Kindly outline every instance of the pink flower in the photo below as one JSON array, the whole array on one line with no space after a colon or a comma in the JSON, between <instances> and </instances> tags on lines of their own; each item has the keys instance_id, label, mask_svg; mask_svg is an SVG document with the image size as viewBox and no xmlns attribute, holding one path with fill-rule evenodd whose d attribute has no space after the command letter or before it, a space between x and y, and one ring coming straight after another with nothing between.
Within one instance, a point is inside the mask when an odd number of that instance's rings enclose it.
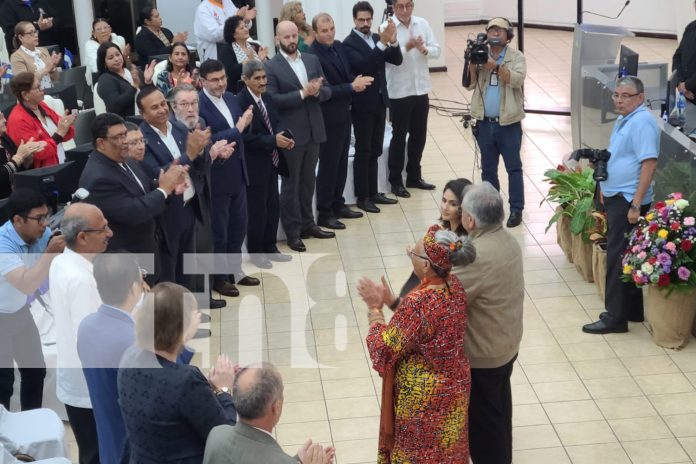
<instances>
[{"instance_id":1,"label":"pink flower","mask_svg":"<svg viewBox=\"0 0 696 464\"><path fill-rule=\"evenodd\" d=\"M677 271L679 279L686 281L689 279L691 273L688 269L683 266L680 266Z\"/></svg>"},{"instance_id":2,"label":"pink flower","mask_svg":"<svg viewBox=\"0 0 696 464\"><path fill-rule=\"evenodd\" d=\"M682 199L683 197L681 192L675 192L668 196L671 198L676 199L674 200Z\"/></svg>"},{"instance_id":3,"label":"pink flower","mask_svg":"<svg viewBox=\"0 0 696 464\"><path fill-rule=\"evenodd\" d=\"M692 217L694 216L690 216L685 218L684 218L683 222L685 226L692 226L696 225L696 218Z\"/></svg>"},{"instance_id":4,"label":"pink flower","mask_svg":"<svg viewBox=\"0 0 696 464\"><path fill-rule=\"evenodd\" d=\"M674 253L676 250L676 246L674 242L669 242L665 244L664 248L668 251L672 253Z\"/></svg>"}]
</instances>

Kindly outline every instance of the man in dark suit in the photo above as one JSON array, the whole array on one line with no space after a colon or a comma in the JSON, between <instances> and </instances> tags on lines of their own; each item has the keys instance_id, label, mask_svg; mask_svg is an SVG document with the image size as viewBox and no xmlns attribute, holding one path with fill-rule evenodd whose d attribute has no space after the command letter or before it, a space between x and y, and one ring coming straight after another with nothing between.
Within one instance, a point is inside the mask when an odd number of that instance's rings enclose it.
<instances>
[{"instance_id":1,"label":"man in dark suit","mask_svg":"<svg viewBox=\"0 0 696 464\"><path fill-rule=\"evenodd\" d=\"M385 75L385 62L400 66L403 58L396 36L396 27L392 21L378 34L371 34L371 27L373 16L373 9L368 1L360 1L353 6L353 14L355 27L343 42L351 66L354 72L375 78L373 84L364 92L353 95L352 115L355 140L355 151L353 167L355 193L358 200L357 206L368 212L377 213L381 210L375 204L394 204L398 202L378 192L378 158L382 155L386 112L390 104Z\"/></svg>"},{"instance_id":2,"label":"man in dark suit","mask_svg":"<svg viewBox=\"0 0 696 464\"><path fill-rule=\"evenodd\" d=\"M79 181L79 185L91 193L85 201L99 207L108 221L113 234L106 251L126 251L154 256L154 267L148 270L155 273L149 276L148 283L157 283L159 269L158 248L158 239L166 240L165 233L158 223L158 216L165 210L167 198L175 194L177 187L185 184L187 168L174 163L165 171L161 171L158 177L157 188L152 188L152 181L137 162L128 157L127 130L121 117L111 113L105 113L96 117L91 127L95 151L90 155Z\"/></svg>"},{"instance_id":3,"label":"man in dark suit","mask_svg":"<svg viewBox=\"0 0 696 464\"><path fill-rule=\"evenodd\" d=\"M284 136L279 124L278 116L271 97L266 94L267 80L263 64L260 60L248 60L243 66L242 79L246 85L237 96L242 107L252 107L254 115L250 129L244 133L244 140L249 178L249 184L247 188L247 201L249 216L247 235L247 249L254 264L260 268L270 269L273 261L285 262L291 260L291 256L280 253L276 244L277 233L280 211L279 206L278 173L287 178L288 169L283 150L291 150L294 146L294 141Z\"/></svg>"},{"instance_id":4,"label":"man in dark suit","mask_svg":"<svg viewBox=\"0 0 696 464\"><path fill-rule=\"evenodd\" d=\"M248 177L242 135L252 121L253 113L249 107L243 113L236 97L231 93L226 91L227 78L223 64L216 60L206 60L201 64L200 75L203 88L199 96L200 114L211 129L213 141L225 140L237 142L234 155L227 159L217 159L213 165L211 175L212 203L212 227L215 254L229 254L228 264L232 272L229 276L223 275L214 275L214 289L223 295L235 297L239 295L239 291L234 284L252 286L261 284L258 279L243 275L241 267L241 250L247 230L247 209L246 190L248 183Z\"/></svg>"},{"instance_id":5,"label":"man in dark suit","mask_svg":"<svg viewBox=\"0 0 696 464\"><path fill-rule=\"evenodd\" d=\"M318 57L325 77L331 92L331 98L321 104L327 139L320 147L319 158L319 166L316 180L317 192L318 225L334 229L346 229L340 218L358 218L363 216L361 212L354 211L346 206L343 191L346 183L351 130L351 117L350 110L353 93L363 92L372 82L374 78L353 75L347 56L340 41L335 41L335 26L331 16L326 13L320 13L313 18L312 26L317 38L307 50Z\"/></svg>"},{"instance_id":6,"label":"man in dark suit","mask_svg":"<svg viewBox=\"0 0 696 464\"><path fill-rule=\"evenodd\" d=\"M192 282L190 274L184 272L183 266L184 254L191 254L195 251L194 232L195 222L202 219L200 200L191 178L199 178L198 174L204 167L205 159L202 153L210 138L210 132L198 129L189 135L188 130L181 123L169 121L169 109L163 94L157 87L149 86L141 90L135 99L144 121L140 127L146 142L145 156L142 163L152 177L173 163L188 167L187 185L183 195L172 198L162 215L163 226L166 230L167 243L160 243L161 280L178 283L192 290Z\"/></svg>"}]
</instances>

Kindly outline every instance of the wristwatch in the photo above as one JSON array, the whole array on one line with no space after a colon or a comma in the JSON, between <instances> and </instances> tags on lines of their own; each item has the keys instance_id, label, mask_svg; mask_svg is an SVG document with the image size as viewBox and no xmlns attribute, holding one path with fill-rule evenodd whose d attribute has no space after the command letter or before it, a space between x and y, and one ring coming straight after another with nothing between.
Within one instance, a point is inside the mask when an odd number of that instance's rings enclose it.
<instances>
[{"instance_id":1,"label":"wristwatch","mask_svg":"<svg viewBox=\"0 0 696 464\"><path fill-rule=\"evenodd\" d=\"M215 394L218 395L225 393L230 394L230 390L228 387L224 386L215 390Z\"/></svg>"},{"instance_id":2,"label":"wristwatch","mask_svg":"<svg viewBox=\"0 0 696 464\"><path fill-rule=\"evenodd\" d=\"M633 203L632 202L629 208L629 209L634 211L638 211L640 210L640 206Z\"/></svg>"}]
</instances>

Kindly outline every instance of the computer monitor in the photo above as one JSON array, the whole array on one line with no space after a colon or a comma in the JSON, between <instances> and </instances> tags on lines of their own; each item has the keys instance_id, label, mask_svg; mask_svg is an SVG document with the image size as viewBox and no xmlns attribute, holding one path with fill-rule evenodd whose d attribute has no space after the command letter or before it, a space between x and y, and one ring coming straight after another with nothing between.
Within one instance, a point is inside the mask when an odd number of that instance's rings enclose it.
<instances>
[{"instance_id":1,"label":"computer monitor","mask_svg":"<svg viewBox=\"0 0 696 464\"><path fill-rule=\"evenodd\" d=\"M639 54L624 45L621 45L620 49L619 64L619 75L637 76L638 72L638 64Z\"/></svg>"},{"instance_id":2,"label":"computer monitor","mask_svg":"<svg viewBox=\"0 0 696 464\"><path fill-rule=\"evenodd\" d=\"M73 175L79 180L90 155L95 150L91 142L76 147L65 152L65 160L74 162Z\"/></svg>"},{"instance_id":3,"label":"computer monitor","mask_svg":"<svg viewBox=\"0 0 696 464\"><path fill-rule=\"evenodd\" d=\"M58 204L69 202L72 195L77 188L79 177L75 177L75 164L72 160L62 164L18 172L14 176L14 185L15 189L22 188L28 188L42 193L46 198L49 205L56 211Z\"/></svg>"}]
</instances>

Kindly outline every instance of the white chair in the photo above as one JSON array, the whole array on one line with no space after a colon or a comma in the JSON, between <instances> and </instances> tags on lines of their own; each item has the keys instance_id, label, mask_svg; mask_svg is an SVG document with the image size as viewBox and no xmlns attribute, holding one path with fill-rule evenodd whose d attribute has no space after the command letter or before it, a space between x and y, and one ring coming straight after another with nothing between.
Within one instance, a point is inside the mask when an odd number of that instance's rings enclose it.
<instances>
[{"instance_id":1,"label":"white chair","mask_svg":"<svg viewBox=\"0 0 696 464\"><path fill-rule=\"evenodd\" d=\"M26 454L36 459L65 458L68 453L67 444L65 440L65 429L62 422L55 412L45 408L15 413L9 412L0 404L0 441L11 455Z\"/></svg>"},{"instance_id":2,"label":"white chair","mask_svg":"<svg viewBox=\"0 0 696 464\"><path fill-rule=\"evenodd\" d=\"M159 62L155 65L152 81L153 84L156 84L158 78L160 74L166 70L168 61L164 60Z\"/></svg>"},{"instance_id":3,"label":"white chair","mask_svg":"<svg viewBox=\"0 0 696 464\"><path fill-rule=\"evenodd\" d=\"M0 28L0 61L4 63L8 63L9 61L9 54L7 49L6 46L4 38L5 37L4 32L2 28Z\"/></svg>"},{"instance_id":4,"label":"white chair","mask_svg":"<svg viewBox=\"0 0 696 464\"><path fill-rule=\"evenodd\" d=\"M94 83L93 92L93 101L94 105L95 115L99 115L107 112L106 106L104 101L99 95L97 90L98 86L98 83Z\"/></svg>"},{"instance_id":5,"label":"white chair","mask_svg":"<svg viewBox=\"0 0 696 464\"><path fill-rule=\"evenodd\" d=\"M0 464L19 464L23 462L16 458L0 443ZM71 464L70 460L63 458L59 457L57 458L53 458L45 459L33 462L41 464Z\"/></svg>"}]
</instances>

